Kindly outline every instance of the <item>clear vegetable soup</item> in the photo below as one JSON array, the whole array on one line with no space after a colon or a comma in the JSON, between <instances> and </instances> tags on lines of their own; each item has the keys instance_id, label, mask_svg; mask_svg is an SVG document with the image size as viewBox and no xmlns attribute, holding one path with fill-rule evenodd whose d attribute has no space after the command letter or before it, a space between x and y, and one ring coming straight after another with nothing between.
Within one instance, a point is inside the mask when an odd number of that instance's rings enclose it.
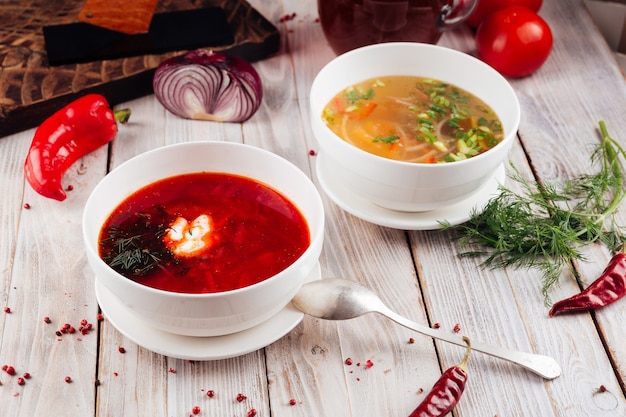
<instances>
[{"instance_id":1,"label":"clear vegetable soup","mask_svg":"<svg viewBox=\"0 0 626 417\"><path fill-rule=\"evenodd\" d=\"M348 142L370 153L396 160L419 163L442 163L463 160L487 151L502 141L504 135L500 120L492 109L476 96L454 85L432 79L409 76L388 76L368 80L348 87L335 96L323 110L322 118L331 130Z\"/></svg>"}]
</instances>

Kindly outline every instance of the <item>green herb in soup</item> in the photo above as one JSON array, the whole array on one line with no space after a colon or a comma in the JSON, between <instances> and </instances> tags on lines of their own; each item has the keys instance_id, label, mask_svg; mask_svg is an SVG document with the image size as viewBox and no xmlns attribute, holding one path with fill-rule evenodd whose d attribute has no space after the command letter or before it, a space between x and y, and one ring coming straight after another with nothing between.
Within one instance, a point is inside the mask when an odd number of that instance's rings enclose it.
<instances>
[{"instance_id":1,"label":"green herb in soup","mask_svg":"<svg viewBox=\"0 0 626 417\"><path fill-rule=\"evenodd\" d=\"M368 80L346 88L332 99L323 110L322 117L331 130L348 142L368 152L391 159L419 163L437 163L459 161L482 153L496 146L504 137L501 123L494 111L476 96L454 85L431 79L409 76L389 76Z\"/></svg>"}]
</instances>

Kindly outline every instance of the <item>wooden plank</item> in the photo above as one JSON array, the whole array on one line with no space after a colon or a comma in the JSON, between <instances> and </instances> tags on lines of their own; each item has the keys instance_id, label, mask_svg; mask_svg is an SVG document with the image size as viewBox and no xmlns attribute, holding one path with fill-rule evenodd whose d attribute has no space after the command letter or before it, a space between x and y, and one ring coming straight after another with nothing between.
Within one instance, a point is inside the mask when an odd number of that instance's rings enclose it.
<instances>
[{"instance_id":1,"label":"wooden plank","mask_svg":"<svg viewBox=\"0 0 626 417\"><path fill-rule=\"evenodd\" d=\"M591 315L586 314L548 319L547 308L542 303L540 275L535 271L516 270L472 273L467 276L473 265L464 263L457 282L438 281L426 297L437 301L433 309L446 311L445 305L467 303L475 285L490 285L476 294L489 294L488 300L474 299L468 307L469 319L483 332L482 337L498 338L511 344L529 338L519 348L530 347L534 350L557 358L564 370L563 376L547 385L547 393L531 392L519 393L522 382L494 381L494 391L510 384L518 395L528 395L528 402L540 404L531 398L540 397L553 402L553 406L535 410L533 415L552 415L553 410L571 410L586 416L606 412L616 416L624 414L624 351L616 346L622 346L624 324L623 305ZM614 132L623 132L625 123L620 110L625 106L626 90L623 78L617 66L605 66L595 64L615 59L581 3L544 3L541 13L555 29L555 52L539 71L530 77L511 81L522 105L522 120L519 133L525 152L533 165L528 166L520 148L512 156L526 178L533 179L533 173L546 182L571 177L590 171L590 152L598 141L597 122L604 118ZM590 263L577 266L586 283L594 280L609 260L606 251L598 247L591 247L588 252ZM560 286L551 292L554 301L580 291L571 277L564 272ZM452 34L443 41L469 53L475 53L474 46L467 36L458 38ZM502 403L498 399L485 399L486 392L481 392L475 398L487 401L486 406L501 412L519 407ZM421 260L420 241L417 237L415 245L419 260L436 269L438 276L448 276L453 270L437 270L442 261ZM617 379L614 374L612 364L604 353L604 345L610 346L610 360L617 364ZM603 384L610 392L604 396L599 396L597 390ZM438 296L442 291L453 296L445 301ZM624 213L620 213L617 220L624 224ZM623 145L626 138L618 138ZM467 393L471 403L473 394ZM440 245L449 240L444 237Z\"/></svg>"},{"instance_id":2,"label":"wooden plank","mask_svg":"<svg viewBox=\"0 0 626 417\"><path fill-rule=\"evenodd\" d=\"M345 322L335 323L307 318L295 332L266 349L269 376L280 372L280 378L270 378L270 396L278 399L278 406L272 410L276 416L301 415L355 416L376 415L408 415L420 400L419 388L426 390L439 375L440 367L431 339L417 335L382 317L370 315ZM404 232L372 225L341 211L323 194L327 216L325 243L321 259L322 277L340 277L360 281L374 290L396 311L423 323L427 323L411 257ZM293 70L288 68L285 61L267 60L258 64L262 72L273 81L265 89L280 96L268 96L266 103L277 106L276 113L262 119L272 122L267 127L268 140L261 143L290 159L315 177L315 156L308 156L308 150L316 150L317 144L311 133L308 113L296 110L295 102L303 109L308 109L309 90L313 79L325 61L333 58L317 21L316 0L301 2L296 17L285 22L286 38L292 57ZM285 400L292 397L305 403L306 409L284 407ZM352 367L343 363L348 357L354 361ZM291 9L275 12L290 16ZM370 369L365 366L368 359L374 364ZM415 344L408 343L411 337L415 338Z\"/></svg>"},{"instance_id":3,"label":"wooden plank","mask_svg":"<svg viewBox=\"0 0 626 417\"><path fill-rule=\"evenodd\" d=\"M31 376L22 387L16 383L17 377L9 377L4 371L0 377L2 383L3 413L16 416L45 414L71 416L83 416L94 409L95 390L94 386L98 332L54 335L66 322L78 329L83 318L96 325L97 304L93 296L93 281L82 252L81 221L83 204L95 184L104 174L106 162L106 148L99 150L83 159L68 172L64 184L75 187L64 202L42 198L23 183L23 163L33 132L25 131L13 141L3 141L0 147L3 161L2 188L6 194L3 203L11 206L3 207L1 230L7 241L2 244L2 251L9 250L10 259L3 259L2 288L3 304L11 307L13 313L1 315L0 362L14 365L19 375L29 371ZM48 315L53 322L46 324L43 319ZM66 376L72 377L73 383L64 382ZM22 208L26 202L31 206L28 210ZM67 398L65 404L58 398Z\"/></svg>"}]
</instances>

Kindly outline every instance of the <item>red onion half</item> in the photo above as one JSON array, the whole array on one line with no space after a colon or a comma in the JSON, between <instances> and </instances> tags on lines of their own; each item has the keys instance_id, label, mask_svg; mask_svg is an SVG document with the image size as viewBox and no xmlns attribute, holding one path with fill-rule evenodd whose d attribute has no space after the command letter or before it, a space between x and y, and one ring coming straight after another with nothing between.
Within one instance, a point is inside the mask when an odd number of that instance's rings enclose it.
<instances>
[{"instance_id":1,"label":"red onion half","mask_svg":"<svg viewBox=\"0 0 626 417\"><path fill-rule=\"evenodd\" d=\"M180 56L168 59L158 66L153 79L153 87L156 98L166 109L178 116L189 119L231 122L242 122L248 120L260 107L263 93L261 80L255 69L242 58L208 50L195 50Z\"/></svg>"}]
</instances>

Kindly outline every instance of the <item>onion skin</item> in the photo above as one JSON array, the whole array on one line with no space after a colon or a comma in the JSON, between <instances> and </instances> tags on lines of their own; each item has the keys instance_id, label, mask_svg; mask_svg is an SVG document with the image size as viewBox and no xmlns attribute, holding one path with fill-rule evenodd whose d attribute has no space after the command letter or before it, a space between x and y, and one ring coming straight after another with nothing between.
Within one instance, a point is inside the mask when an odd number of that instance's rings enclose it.
<instances>
[{"instance_id":1,"label":"onion skin","mask_svg":"<svg viewBox=\"0 0 626 417\"><path fill-rule=\"evenodd\" d=\"M158 101L170 112L182 118L223 122L244 122L254 115L260 106L263 94L261 79L255 69L245 60L236 56L231 56L215 51L201 49L188 52L186 54L168 59L159 65L153 77L153 90Z\"/></svg>"}]
</instances>

